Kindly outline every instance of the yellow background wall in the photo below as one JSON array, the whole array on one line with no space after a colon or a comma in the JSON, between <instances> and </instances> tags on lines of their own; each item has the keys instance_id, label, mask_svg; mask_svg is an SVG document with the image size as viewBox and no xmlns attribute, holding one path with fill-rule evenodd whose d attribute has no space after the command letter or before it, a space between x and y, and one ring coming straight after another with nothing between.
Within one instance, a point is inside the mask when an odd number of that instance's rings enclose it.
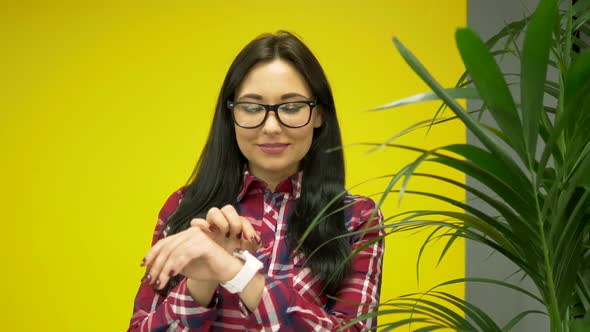
<instances>
[{"instance_id":1,"label":"yellow background wall","mask_svg":"<svg viewBox=\"0 0 590 332\"><path fill-rule=\"evenodd\" d=\"M230 61L245 44L259 33L284 29L296 32L318 56L333 86L345 143L382 141L419 120L430 118L438 104L431 103L387 112L368 113L364 110L427 89L403 62L391 43L391 36L398 36L446 86L454 84L462 69L453 41L454 28L466 25L466 0L435 1L379 0L353 1L85 1L0 1L0 204L2 213L0 326L2 330L59 331L114 331L126 329L142 271L138 264L147 250L159 209L168 195L183 184L191 172L206 137L217 94ZM444 265L434 270L435 253L429 254L421 270L420 288L417 288L415 258L423 237L400 234L388 239L382 299L386 299L427 287L464 274L464 247L460 242ZM366 155L367 147L354 146L346 149L348 185L396 171L416 155L389 149ZM426 138L423 131L399 140L427 148L464 140L464 129L457 124L434 129ZM437 208L437 203L407 196L400 208L393 196L383 209L386 215L412 208ZM354 192L368 195L384 190L384 181L362 186ZM412 186L432 189L436 184L412 180ZM448 195L462 200L463 192L448 190ZM453 291L462 297L460 287Z\"/></svg>"}]
</instances>

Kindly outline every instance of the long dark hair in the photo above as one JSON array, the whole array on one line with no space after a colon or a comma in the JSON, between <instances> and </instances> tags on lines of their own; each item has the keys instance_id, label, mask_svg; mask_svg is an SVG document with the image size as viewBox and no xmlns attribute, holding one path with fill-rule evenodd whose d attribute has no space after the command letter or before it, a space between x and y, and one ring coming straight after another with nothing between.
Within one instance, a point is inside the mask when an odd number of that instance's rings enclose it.
<instances>
[{"instance_id":1,"label":"long dark hair","mask_svg":"<svg viewBox=\"0 0 590 332\"><path fill-rule=\"evenodd\" d=\"M247 163L237 144L232 116L226 105L229 100L233 100L235 91L246 75L255 64L279 58L289 62L302 74L317 100L322 119L322 126L314 130L312 145L301 163L303 174L301 195L296 203L296 207L288 222L287 232L290 247L295 248L313 219L333 199L344 191L344 163L342 150L326 153L327 149L341 146L341 135L336 115L332 91L322 68L312 52L293 34L283 31L272 34L264 34L250 42L238 55L229 68L220 92L211 128L205 147L185 189L185 193L177 210L166 222L163 228L168 236L189 228L190 220L196 217L204 218L211 207L219 207L229 204L236 205L243 178L243 172ZM341 283L350 273L350 266L339 267L351 253L350 244L346 238L327 241L346 232L344 214L341 210L343 203L341 197L330 209L333 213L315 227L300 246L300 250L307 258L306 263L324 284L324 293L333 294ZM168 287L173 287L180 280L177 276ZM325 243L322 249L310 255L319 246Z\"/></svg>"}]
</instances>

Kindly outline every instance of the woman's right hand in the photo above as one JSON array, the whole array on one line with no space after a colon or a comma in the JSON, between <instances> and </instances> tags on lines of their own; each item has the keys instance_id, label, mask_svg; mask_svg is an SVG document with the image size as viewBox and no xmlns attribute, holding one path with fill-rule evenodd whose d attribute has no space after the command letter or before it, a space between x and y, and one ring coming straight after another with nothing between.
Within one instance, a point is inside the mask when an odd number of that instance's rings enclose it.
<instances>
[{"instance_id":1,"label":"woman's right hand","mask_svg":"<svg viewBox=\"0 0 590 332\"><path fill-rule=\"evenodd\" d=\"M233 254L236 250L243 249L247 250L253 254L258 248L260 244L260 235L254 229L247 219L239 215L232 205L226 205L220 209L215 207L210 209L206 215L206 219L196 218L191 221L191 227L198 227L209 232L211 238L220 246L225 249L228 253Z\"/></svg>"},{"instance_id":2,"label":"woman's right hand","mask_svg":"<svg viewBox=\"0 0 590 332\"><path fill-rule=\"evenodd\" d=\"M157 242L150 250L142 262L142 266L147 266L146 281L154 287L160 289L166 285L170 278L178 273L182 273L190 279L208 282L213 280L217 277L222 277L221 272L226 270L223 266L227 266L228 261L236 250L244 249L254 254L260 245L260 237L246 218L239 216L233 206L227 205L221 209L215 208L210 209L205 219L196 218L191 221L191 227L184 231L165 238ZM220 260L222 254L216 250L224 252L227 257Z\"/></svg>"}]
</instances>

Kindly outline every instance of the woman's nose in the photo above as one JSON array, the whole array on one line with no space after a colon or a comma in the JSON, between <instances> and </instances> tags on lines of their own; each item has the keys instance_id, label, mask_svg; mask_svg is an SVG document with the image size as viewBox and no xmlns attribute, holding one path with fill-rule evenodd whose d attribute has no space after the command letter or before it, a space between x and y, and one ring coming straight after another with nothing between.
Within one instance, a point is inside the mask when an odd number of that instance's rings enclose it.
<instances>
[{"instance_id":1,"label":"woman's nose","mask_svg":"<svg viewBox=\"0 0 590 332\"><path fill-rule=\"evenodd\" d=\"M276 133L281 131L282 130L281 125L278 119L276 114L273 112L269 112L269 113L264 123L262 128L264 132L269 133Z\"/></svg>"}]
</instances>

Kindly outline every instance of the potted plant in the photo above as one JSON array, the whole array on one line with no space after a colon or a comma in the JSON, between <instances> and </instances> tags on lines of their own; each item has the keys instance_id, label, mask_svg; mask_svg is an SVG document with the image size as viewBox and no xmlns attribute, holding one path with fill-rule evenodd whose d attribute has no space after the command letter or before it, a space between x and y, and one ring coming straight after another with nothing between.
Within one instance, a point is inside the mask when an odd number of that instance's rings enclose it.
<instances>
[{"instance_id":1,"label":"potted plant","mask_svg":"<svg viewBox=\"0 0 590 332\"><path fill-rule=\"evenodd\" d=\"M440 200L460 208L464 212L433 210L408 211L386 219L387 234L430 227L431 232L426 242L441 238L447 241L441 257L457 238L465 238L485 244L511 261L533 281L538 295L505 281L481 278L466 278L448 281L422 294L411 294L387 301L369 316L396 313L410 314L410 318L389 324L385 330L409 324L420 323L420 332L446 328L465 331L508 331L524 317L532 313L549 315L551 331L590 331L590 50L579 34L590 36L590 1L579 1L575 4L556 0L542 0L533 14L523 20L511 23L485 44L470 28L456 30L456 43L466 68L466 74L456 87L444 89L400 41L394 39L395 45L407 63L433 91L376 108L381 110L426 100L440 99L453 113L453 117L432 119L433 124L455 119L461 120L481 144L456 144L428 150L393 143L393 139L378 145L418 151L420 157L393 176L381 200L391 193L421 195ZM503 328L481 309L444 291L439 287L459 282L485 282L524 293L543 305L547 311L527 310L517 314ZM408 179L418 176L426 177L465 189L494 210L491 214L476 206L451 199L440 193L413 191L408 187ZM521 71L517 76L521 103L516 102L494 57L507 53L512 53L521 60ZM433 162L458 171L482 184L486 190L480 190L438 174L419 173L415 170L425 162ZM480 98L484 108L471 113L489 112L497 125L484 124L457 103L458 98ZM551 67L558 71L558 81L547 80L547 74ZM523 32L524 38L523 48L510 47ZM553 96L556 106L545 103L546 96ZM499 50L494 47L505 40L507 47ZM407 131L424 126L421 122Z\"/></svg>"}]
</instances>

